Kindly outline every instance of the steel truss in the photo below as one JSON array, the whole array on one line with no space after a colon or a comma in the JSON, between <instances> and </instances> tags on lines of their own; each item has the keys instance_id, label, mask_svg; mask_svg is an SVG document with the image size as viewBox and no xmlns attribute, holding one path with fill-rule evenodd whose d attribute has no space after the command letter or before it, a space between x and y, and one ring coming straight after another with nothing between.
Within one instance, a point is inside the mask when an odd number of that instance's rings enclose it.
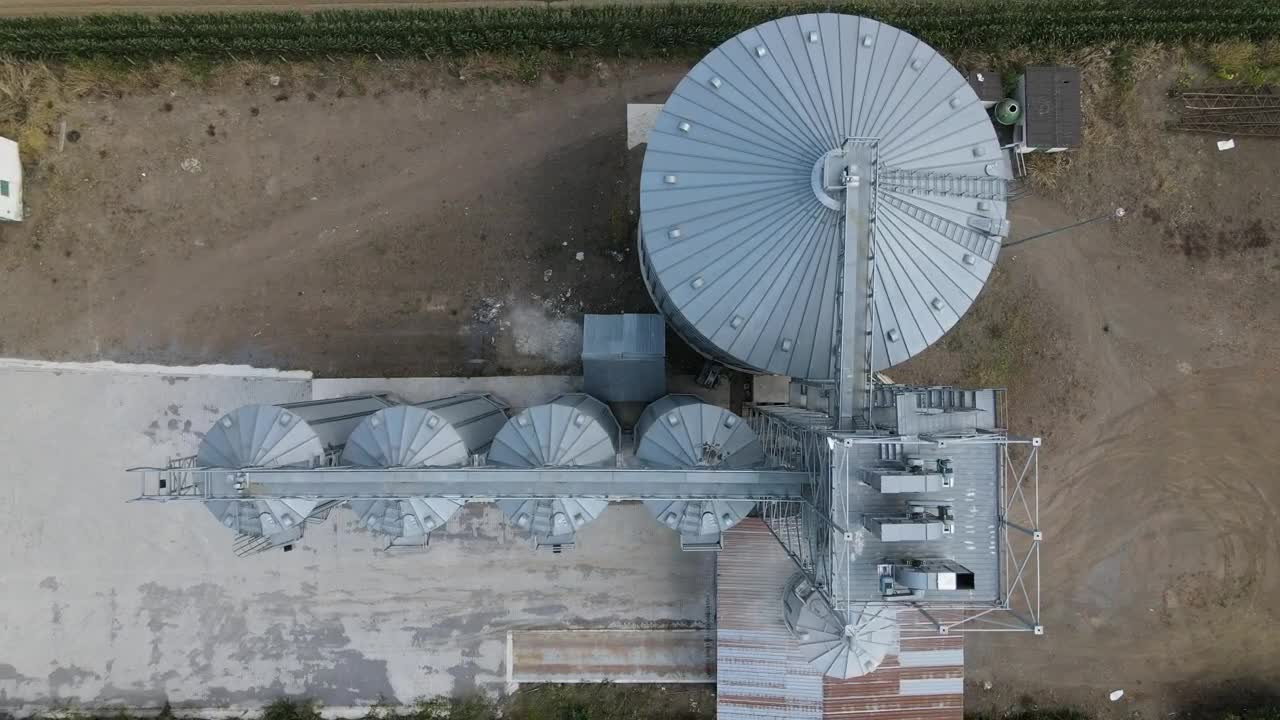
<instances>
[{"instance_id":1,"label":"steel truss","mask_svg":"<svg viewBox=\"0 0 1280 720\"><path fill-rule=\"evenodd\" d=\"M1218 91L1208 90L1181 93L1183 108L1179 119L1172 129L1191 132L1226 133L1239 135L1280 136L1280 95L1268 91L1242 92L1237 89L1226 89Z\"/></svg>"},{"instance_id":2,"label":"steel truss","mask_svg":"<svg viewBox=\"0 0 1280 720\"><path fill-rule=\"evenodd\" d=\"M802 472L782 470L677 469L604 467L523 469L487 467L455 468L372 468L350 467L225 469L198 467L193 458L182 458L162 468L132 468L141 478L140 500L171 501L320 499L331 503L353 499L393 499L413 497L508 499L531 499L571 497L609 500L682 499L735 499L752 500L800 498L809 478Z\"/></svg>"},{"instance_id":3,"label":"steel truss","mask_svg":"<svg viewBox=\"0 0 1280 720\"><path fill-rule=\"evenodd\" d=\"M908 437L893 435L850 435L837 433L822 424L825 414L780 406L748 406L746 416L763 441L767 455L784 468L806 472L810 478L802 498L762 501L761 517L785 551L833 610L845 617L866 605L888 604L914 610L920 621L933 626L938 633L987 631L1042 633L1040 595L1039 455L1040 439L1010 436L998 430ZM850 451L855 444L880 444L897 442L974 443L999 445L998 497L998 531L999 575L997 597L993 602L893 599L877 596L858 597L851 591L849 558L854 536L850 526L849 483L858 482Z\"/></svg>"}]
</instances>

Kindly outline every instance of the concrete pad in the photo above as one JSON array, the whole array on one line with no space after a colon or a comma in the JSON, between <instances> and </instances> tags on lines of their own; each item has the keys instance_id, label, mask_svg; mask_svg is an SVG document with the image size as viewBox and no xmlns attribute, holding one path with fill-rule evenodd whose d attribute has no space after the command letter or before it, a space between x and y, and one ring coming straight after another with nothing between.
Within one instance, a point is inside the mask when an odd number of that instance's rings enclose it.
<instances>
[{"instance_id":1,"label":"concrete pad","mask_svg":"<svg viewBox=\"0 0 1280 720\"><path fill-rule=\"evenodd\" d=\"M758 375L752 377L754 402L762 404L775 403L787 403L789 399L791 377L776 375Z\"/></svg>"},{"instance_id":2,"label":"concrete pad","mask_svg":"<svg viewBox=\"0 0 1280 720\"><path fill-rule=\"evenodd\" d=\"M224 411L244 403L307 400L312 384L306 379L92 372L53 368L18 370L0 368L0 393L9 401L0 428L9 455L0 520L6 532L0 588L0 712L25 714L58 706L156 708L168 700L178 707L250 709L285 693L307 695L333 708L411 702L420 697L483 688L500 689L505 681L506 632L526 627L707 627L712 616L714 556L680 552L676 535L655 524L639 504L614 505L579 534L579 549L560 555L536 554L509 533L502 515L492 504L467 506L423 551L383 551L381 541L353 528L350 512L339 508L321 525L310 526L295 550L238 558L231 553L232 537L198 502L128 503L139 487L124 467L153 464L195 451L200 433Z\"/></svg>"},{"instance_id":3,"label":"concrete pad","mask_svg":"<svg viewBox=\"0 0 1280 720\"><path fill-rule=\"evenodd\" d=\"M627 149L631 150L641 144L647 143L649 133L651 132L664 105L660 104L629 104L627 106Z\"/></svg>"},{"instance_id":4,"label":"concrete pad","mask_svg":"<svg viewBox=\"0 0 1280 720\"><path fill-rule=\"evenodd\" d=\"M715 645L709 629L692 629L578 630L520 630L510 634L513 683L572 683L595 682L649 683L715 683Z\"/></svg>"}]
</instances>

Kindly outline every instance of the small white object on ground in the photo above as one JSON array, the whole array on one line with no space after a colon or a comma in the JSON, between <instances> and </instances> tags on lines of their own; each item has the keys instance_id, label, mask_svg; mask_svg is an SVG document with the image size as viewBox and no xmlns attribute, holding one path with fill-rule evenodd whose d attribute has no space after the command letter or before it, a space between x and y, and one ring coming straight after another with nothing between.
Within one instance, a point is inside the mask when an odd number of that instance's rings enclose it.
<instances>
[{"instance_id":1,"label":"small white object on ground","mask_svg":"<svg viewBox=\"0 0 1280 720\"><path fill-rule=\"evenodd\" d=\"M1112 691L1109 695L1109 699L1113 702L1120 700L1124 695L1124 689Z\"/></svg>"},{"instance_id":2,"label":"small white object on ground","mask_svg":"<svg viewBox=\"0 0 1280 720\"><path fill-rule=\"evenodd\" d=\"M181 161L180 165L183 170L192 173L197 173L201 171L201 164L199 160L195 158L188 158Z\"/></svg>"},{"instance_id":3,"label":"small white object on ground","mask_svg":"<svg viewBox=\"0 0 1280 720\"><path fill-rule=\"evenodd\" d=\"M270 85L274 87L279 86L281 82L281 76L277 75L271 75L268 79Z\"/></svg>"},{"instance_id":4,"label":"small white object on ground","mask_svg":"<svg viewBox=\"0 0 1280 720\"><path fill-rule=\"evenodd\" d=\"M575 258L578 261L583 261L585 257L585 253L580 251L576 253Z\"/></svg>"},{"instance_id":5,"label":"small white object on ground","mask_svg":"<svg viewBox=\"0 0 1280 720\"><path fill-rule=\"evenodd\" d=\"M1219 151L1223 151L1231 149L1235 147L1234 139L1223 140L1217 141L1217 147Z\"/></svg>"}]
</instances>

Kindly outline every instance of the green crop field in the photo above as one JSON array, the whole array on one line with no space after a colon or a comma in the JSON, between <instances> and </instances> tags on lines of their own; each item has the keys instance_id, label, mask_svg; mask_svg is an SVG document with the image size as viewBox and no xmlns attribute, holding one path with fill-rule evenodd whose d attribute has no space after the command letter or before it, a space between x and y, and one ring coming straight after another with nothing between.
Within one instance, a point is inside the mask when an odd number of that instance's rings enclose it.
<instances>
[{"instance_id":1,"label":"green crop field","mask_svg":"<svg viewBox=\"0 0 1280 720\"><path fill-rule=\"evenodd\" d=\"M992 51L1015 47L1060 50L1139 42L1208 42L1237 39L1257 41L1280 36L1280 1L1244 0L1208 3L1198 0L1065 0L1050 2L1001 0L877 0L839 4L746 4L698 3L671 5L464 9L351 10L347 11L157 15L109 14L105 15L0 19L0 53L22 58L56 59L99 56L144 59L189 55L237 58L260 55L296 58L373 53L383 57L440 57L478 52L505 53L588 50L603 54L654 55L702 51L762 21L797 13L830 11L871 16L907 30L945 52Z\"/></svg>"}]
</instances>

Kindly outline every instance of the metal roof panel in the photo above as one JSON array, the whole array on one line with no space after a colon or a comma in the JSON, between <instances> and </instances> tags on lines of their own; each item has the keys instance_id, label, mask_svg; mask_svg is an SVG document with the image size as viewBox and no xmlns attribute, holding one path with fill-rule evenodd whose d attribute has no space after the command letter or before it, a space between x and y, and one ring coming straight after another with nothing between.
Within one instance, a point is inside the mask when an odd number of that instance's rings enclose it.
<instances>
[{"instance_id":1,"label":"metal roof panel","mask_svg":"<svg viewBox=\"0 0 1280 720\"><path fill-rule=\"evenodd\" d=\"M647 283L676 330L701 351L735 368L814 379L831 378L838 293L837 268L843 242L841 213L820 201L815 178L826 154L853 138L873 138L877 148L875 248L873 371L899 363L941 338L977 297L999 250L999 234L975 230L971 219L1000 231L1006 208L1004 200L975 198L981 179L1008 179L990 120L966 78L920 39L873 20L848 15L816 14L782 18L745 31L709 53L675 88L650 136L641 179L641 238Z\"/></svg>"}]
</instances>

